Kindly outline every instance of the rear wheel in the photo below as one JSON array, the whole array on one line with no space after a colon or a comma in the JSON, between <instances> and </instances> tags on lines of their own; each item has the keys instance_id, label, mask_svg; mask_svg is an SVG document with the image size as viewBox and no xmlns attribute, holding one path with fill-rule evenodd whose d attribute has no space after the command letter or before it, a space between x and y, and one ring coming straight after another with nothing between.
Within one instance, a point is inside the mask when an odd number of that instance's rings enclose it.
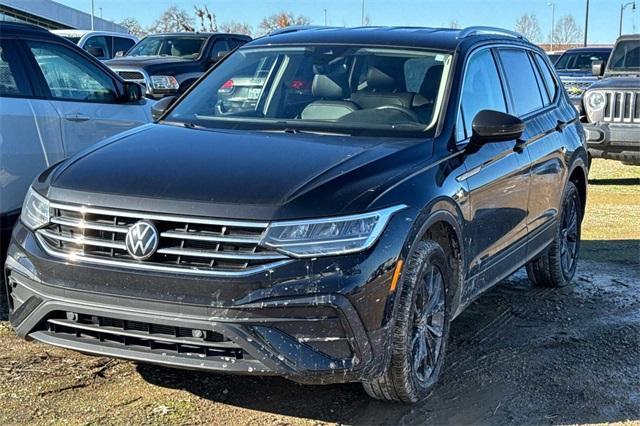
<instances>
[{"instance_id":1,"label":"rear wheel","mask_svg":"<svg viewBox=\"0 0 640 426\"><path fill-rule=\"evenodd\" d=\"M449 317L447 297L447 290L452 275L443 250L438 244L432 241L419 241L411 257L405 270L396 313L392 339L391 358L384 375L363 384L368 395L378 399L411 403L426 398L437 381L442 368L449 330Z\"/></svg>"},{"instance_id":2,"label":"rear wheel","mask_svg":"<svg viewBox=\"0 0 640 426\"><path fill-rule=\"evenodd\" d=\"M551 287L563 287L570 283L575 274L580 246L580 241L582 214L582 206L578 190L573 182L568 182L566 187L562 205L560 224L553 242L539 257L527 264L527 274L531 281L538 286Z\"/></svg>"}]
</instances>

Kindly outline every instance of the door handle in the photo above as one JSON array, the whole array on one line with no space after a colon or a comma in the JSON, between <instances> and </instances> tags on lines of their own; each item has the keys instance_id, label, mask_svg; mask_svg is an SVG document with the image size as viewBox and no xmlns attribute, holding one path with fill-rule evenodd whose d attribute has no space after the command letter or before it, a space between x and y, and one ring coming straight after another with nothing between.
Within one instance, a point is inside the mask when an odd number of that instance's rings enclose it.
<instances>
[{"instance_id":1,"label":"door handle","mask_svg":"<svg viewBox=\"0 0 640 426\"><path fill-rule=\"evenodd\" d=\"M65 119L69 121L76 122L82 122L87 121L91 119L91 117L87 115L79 113L71 113L73 114L68 114L64 116Z\"/></svg>"}]
</instances>

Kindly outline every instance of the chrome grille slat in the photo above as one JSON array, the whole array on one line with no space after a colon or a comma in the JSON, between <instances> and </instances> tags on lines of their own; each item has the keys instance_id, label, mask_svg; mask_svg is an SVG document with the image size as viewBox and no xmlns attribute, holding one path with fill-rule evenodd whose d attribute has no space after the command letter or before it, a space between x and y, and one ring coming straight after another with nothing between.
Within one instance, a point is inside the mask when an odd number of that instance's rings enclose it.
<instances>
[{"instance_id":1,"label":"chrome grille slat","mask_svg":"<svg viewBox=\"0 0 640 426\"><path fill-rule=\"evenodd\" d=\"M59 217L55 217L51 219L52 224L53 223L70 227L82 228L126 234L128 231L128 227L124 226L102 224L100 223L82 220L83 219L78 219Z\"/></svg>"},{"instance_id":2,"label":"chrome grille slat","mask_svg":"<svg viewBox=\"0 0 640 426\"><path fill-rule=\"evenodd\" d=\"M44 237L54 240L68 242L73 244L82 245L87 245L97 247L113 248L115 249L126 250L125 243L115 243L110 241L102 240L98 240L81 236L74 237L61 234L57 234L46 229L43 229L39 231Z\"/></svg>"},{"instance_id":3,"label":"chrome grille slat","mask_svg":"<svg viewBox=\"0 0 640 426\"><path fill-rule=\"evenodd\" d=\"M279 260L286 259L286 256L276 253L262 253L240 252L235 253L231 252L219 252L200 250L191 250L178 247L172 248L164 248L157 251L160 254L166 254L179 256L198 257L213 259L225 259L248 260Z\"/></svg>"},{"instance_id":4,"label":"chrome grille slat","mask_svg":"<svg viewBox=\"0 0 640 426\"><path fill-rule=\"evenodd\" d=\"M245 237L237 236L215 235L204 235L180 231L167 231L160 233L162 237L197 241L201 241L242 244L258 244L262 238L259 237Z\"/></svg>"},{"instance_id":5,"label":"chrome grille slat","mask_svg":"<svg viewBox=\"0 0 640 426\"><path fill-rule=\"evenodd\" d=\"M638 102L638 91L629 91L609 90L604 92L605 100L605 105L603 117L603 121L614 123L640 123L640 109Z\"/></svg>"},{"instance_id":6,"label":"chrome grille slat","mask_svg":"<svg viewBox=\"0 0 640 426\"><path fill-rule=\"evenodd\" d=\"M288 256L261 246L260 242L268 226L266 222L223 220L131 211L63 204L51 202L51 225L37 231L38 240L48 254L74 261L147 270L203 275L241 276L268 270L292 261ZM129 253L125 242L127 233L134 224L142 220L151 221L157 229L158 235L157 250L143 260L138 260Z\"/></svg>"}]
</instances>

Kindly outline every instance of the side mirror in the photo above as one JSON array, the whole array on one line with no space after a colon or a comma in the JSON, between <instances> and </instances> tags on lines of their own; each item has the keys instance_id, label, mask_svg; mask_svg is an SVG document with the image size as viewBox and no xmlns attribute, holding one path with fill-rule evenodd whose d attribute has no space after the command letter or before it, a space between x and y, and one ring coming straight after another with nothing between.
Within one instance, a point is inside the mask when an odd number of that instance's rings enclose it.
<instances>
[{"instance_id":1,"label":"side mirror","mask_svg":"<svg viewBox=\"0 0 640 426\"><path fill-rule=\"evenodd\" d=\"M123 51L119 51L115 53L115 57L123 57L125 54L125 52Z\"/></svg>"},{"instance_id":2,"label":"side mirror","mask_svg":"<svg viewBox=\"0 0 640 426\"><path fill-rule=\"evenodd\" d=\"M90 47L85 50L88 52L88 53L97 58L103 58L106 56L105 53L104 49L100 47Z\"/></svg>"},{"instance_id":3,"label":"side mirror","mask_svg":"<svg viewBox=\"0 0 640 426\"><path fill-rule=\"evenodd\" d=\"M169 96L163 98L154 104L151 108L151 112L153 120L155 121L159 120L162 115L170 108L172 104L176 101L177 97L173 96Z\"/></svg>"},{"instance_id":4,"label":"side mirror","mask_svg":"<svg viewBox=\"0 0 640 426\"><path fill-rule=\"evenodd\" d=\"M477 144L515 140L519 139L523 134L525 127L525 123L517 117L502 112L491 110L481 110L474 118L472 124L473 133L471 141Z\"/></svg>"},{"instance_id":5,"label":"side mirror","mask_svg":"<svg viewBox=\"0 0 640 426\"><path fill-rule=\"evenodd\" d=\"M604 74L605 66L604 62L600 60L595 60L597 61L592 61L591 66L592 74L595 76L601 76Z\"/></svg>"},{"instance_id":6,"label":"side mirror","mask_svg":"<svg viewBox=\"0 0 640 426\"><path fill-rule=\"evenodd\" d=\"M133 82L125 82L125 96L127 101L132 102L136 102L142 99L143 95L143 90L141 85L137 83Z\"/></svg>"}]
</instances>

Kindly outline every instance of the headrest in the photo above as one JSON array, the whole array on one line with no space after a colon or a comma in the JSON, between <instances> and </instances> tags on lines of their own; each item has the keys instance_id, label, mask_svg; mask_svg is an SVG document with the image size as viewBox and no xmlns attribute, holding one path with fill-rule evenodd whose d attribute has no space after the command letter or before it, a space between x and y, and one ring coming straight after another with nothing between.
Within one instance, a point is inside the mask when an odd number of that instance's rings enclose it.
<instances>
[{"instance_id":1,"label":"headrest","mask_svg":"<svg viewBox=\"0 0 640 426\"><path fill-rule=\"evenodd\" d=\"M312 92L313 96L328 99L343 100L349 96L348 83L348 79L346 73L336 73L332 74L315 74L312 84Z\"/></svg>"},{"instance_id":2,"label":"headrest","mask_svg":"<svg viewBox=\"0 0 640 426\"><path fill-rule=\"evenodd\" d=\"M424 80L420 88L419 93L423 96L430 99L434 99L436 96L439 88L444 66L441 63L436 65L432 65L427 71L425 75Z\"/></svg>"},{"instance_id":3,"label":"headrest","mask_svg":"<svg viewBox=\"0 0 640 426\"><path fill-rule=\"evenodd\" d=\"M384 90L390 91L398 89L395 79L389 74L381 69L377 67L371 67L368 71L366 76L367 86L369 89Z\"/></svg>"}]
</instances>

